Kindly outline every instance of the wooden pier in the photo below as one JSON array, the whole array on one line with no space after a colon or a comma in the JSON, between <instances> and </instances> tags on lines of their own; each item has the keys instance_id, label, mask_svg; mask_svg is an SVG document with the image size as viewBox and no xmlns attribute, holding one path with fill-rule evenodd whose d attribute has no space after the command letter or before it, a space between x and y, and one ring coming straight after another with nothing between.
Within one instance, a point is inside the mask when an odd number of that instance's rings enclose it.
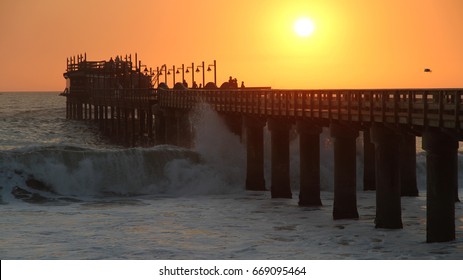
<instances>
[{"instance_id":1,"label":"wooden pier","mask_svg":"<svg viewBox=\"0 0 463 280\"><path fill-rule=\"evenodd\" d=\"M458 142L463 139L461 111L463 89L359 89L325 90L228 89L188 89L180 86L170 89L164 86L156 89L146 83L154 77L151 71L141 71L141 61L133 68L129 59L119 60L117 66L108 68L108 62L89 63L81 57L77 62L68 60L68 71L64 74L71 82L67 94L67 118L97 121L107 134L128 146L139 145L170 144L191 147L193 132L189 114L198 103L207 103L222 116L233 132L246 134L247 161L246 170L246 190L265 190L264 168L263 129L267 125L271 133L271 180L270 189L273 198L292 198L289 175L290 168L289 141L289 130L296 126L300 139L300 183L299 206L321 206L319 137L323 127L328 127L334 142L334 196L333 219L358 219L356 195L356 139L362 130L364 134L364 181L365 189L376 190L376 228L403 228L401 217L401 195L417 196L415 137L421 136L427 160L427 242L451 241L455 239L455 203L458 199ZM118 84L121 77L125 77L129 87ZM78 91L82 83L92 90Z\"/></svg>"}]
</instances>

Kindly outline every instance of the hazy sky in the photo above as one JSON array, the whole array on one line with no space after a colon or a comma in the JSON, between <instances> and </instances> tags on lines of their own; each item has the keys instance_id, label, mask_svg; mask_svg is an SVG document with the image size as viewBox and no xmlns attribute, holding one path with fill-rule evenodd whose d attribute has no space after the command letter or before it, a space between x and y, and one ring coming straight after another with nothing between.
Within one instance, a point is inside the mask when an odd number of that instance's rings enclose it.
<instances>
[{"instance_id":1,"label":"hazy sky","mask_svg":"<svg viewBox=\"0 0 463 280\"><path fill-rule=\"evenodd\" d=\"M142 63L154 68L163 64L179 66L204 61L208 64L217 59L218 84L224 81L231 75L251 86L271 86L275 88L371 88L422 87L463 87L463 0L270 0L264 1L242 0L227 1L217 0L78 0L0 0L0 91L25 90L63 90L65 83L63 76L67 57L87 52L87 60L105 60L113 57L137 52ZM293 30L294 22L301 16L310 17L315 24L315 31L310 37L299 37ZM212 81L212 73L207 73L206 80ZM431 68L433 73L425 73L423 68Z\"/></svg>"}]
</instances>

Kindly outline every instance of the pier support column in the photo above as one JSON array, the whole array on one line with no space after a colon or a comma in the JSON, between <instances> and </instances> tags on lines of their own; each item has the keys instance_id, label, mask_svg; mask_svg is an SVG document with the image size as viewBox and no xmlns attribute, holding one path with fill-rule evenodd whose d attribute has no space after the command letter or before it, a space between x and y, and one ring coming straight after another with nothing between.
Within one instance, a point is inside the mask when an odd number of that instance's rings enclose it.
<instances>
[{"instance_id":1,"label":"pier support column","mask_svg":"<svg viewBox=\"0 0 463 280\"><path fill-rule=\"evenodd\" d=\"M398 229L403 227L401 216L401 197L400 182L401 178L400 173L400 151L399 147L401 140L401 136L395 131L382 125L373 125L371 128L371 138L375 145L376 189L376 215L375 222L376 228Z\"/></svg>"},{"instance_id":2,"label":"pier support column","mask_svg":"<svg viewBox=\"0 0 463 280\"><path fill-rule=\"evenodd\" d=\"M111 132L113 139L117 139L118 132L117 129L117 108L116 106L112 106L111 109L111 122L112 132Z\"/></svg>"},{"instance_id":3,"label":"pier support column","mask_svg":"<svg viewBox=\"0 0 463 280\"><path fill-rule=\"evenodd\" d=\"M76 118L76 109L75 109L76 107L74 99L71 103L71 119L75 120Z\"/></svg>"},{"instance_id":4,"label":"pier support column","mask_svg":"<svg viewBox=\"0 0 463 280\"><path fill-rule=\"evenodd\" d=\"M138 137L138 141L143 145L146 139L147 132L146 129L146 110L142 109L139 109L138 116L138 124L139 130Z\"/></svg>"},{"instance_id":5,"label":"pier support column","mask_svg":"<svg viewBox=\"0 0 463 280\"><path fill-rule=\"evenodd\" d=\"M123 115L124 113L123 120L123 128L124 138L123 143L125 146L129 146L130 144L130 136L129 125L129 121L130 109L126 107L124 108L123 109Z\"/></svg>"},{"instance_id":6,"label":"pier support column","mask_svg":"<svg viewBox=\"0 0 463 280\"><path fill-rule=\"evenodd\" d=\"M246 177L246 190L259 191L266 191L264 173L264 138L263 129L266 123L265 119L253 117L246 116L244 119L246 131L247 158Z\"/></svg>"},{"instance_id":7,"label":"pier support column","mask_svg":"<svg viewBox=\"0 0 463 280\"><path fill-rule=\"evenodd\" d=\"M70 105L69 101L69 97L66 97L66 119L69 119L70 118L69 109L69 105Z\"/></svg>"},{"instance_id":8,"label":"pier support column","mask_svg":"<svg viewBox=\"0 0 463 280\"><path fill-rule=\"evenodd\" d=\"M299 134L300 150L300 181L299 206L322 206L320 195L320 134L323 130L319 125L302 121L298 121L297 128Z\"/></svg>"},{"instance_id":9,"label":"pier support column","mask_svg":"<svg viewBox=\"0 0 463 280\"><path fill-rule=\"evenodd\" d=\"M363 188L365 191L372 190L376 190L376 185L375 164L375 146L373 142L372 144L370 133L370 128L367 128L363 133L364 163Z\"/></svg>"},{"instance_id":10,"label":"pier support column","mask_svg":"<svg viewBox=\"0 0 463 280\"><path fill-rule=\"evenodd\" d=\"M154 127L155 131L154 136L156 145L166 144L166 131L165 127L166 127L165 121L165 117L161 110L157 110L155 111L154 120Z\"/></svg>"},{"instance_id":11,"label":"pier support column","mask_svg":"<svg viewBox=\"0 0 463 280\"><path fill-rule=\"evenodd\" d=\"M290 123L286 120L269 119L269 127L271 134L271 194L272 198L292 198L292 194L290 186L290 174L289 137Z\"/></svg>"},{"instance_id":12,"label":"pier support column","mask_svg":"<svg viewBox=\"0 0 463 280\"><path fill-rule=\"evenodd\" d=\"M133 106L130 110L131 118L131 129L130 142L130 146L134 147L135 146L136 146L137 129L137 111L139 111L135 108Z\"/></svg>"},{"instance_id":13,"label":"pier support column","mask_svg":"<svg viewBox=\"0 0 463 280\"><path fill-rule=\"evenodd\" d=\"M240 137L241 140L242 135L243 119L241 116L229 115L224 115L222 116L221 116L229 130L234 134Z\"/></svg>"},{"instance_id":14,"label":"pier support column","mask_svg":"<svg viewBox=\"0 0 463 280\"><path fill-rule=\"evenodd\" d=\"M94 108L94 114L93 112L94 117L94 121L97 121L99 117L99 113L98 108L99 110L99 105L95 104L93 110Z\"/></svg>"},{"instance_id":15,"label":"pier support column","mask_svg":"<svg viewBox=\"0 0 463 280\"><path fill-rule=\"evenodd\" d=\"M88 103L88 118L86 118L90 121L93 119L92 114L92 107L91 103Z\"/></svg>"},{"instance_id":16,"label":"pier support column","mask_svg":"<svg viewBox=\"0 0 463 280\"><path fill-rule=\"evenodd\" d=\"M154 132L153 134L154 129L154 125L153 121L154 119L154 115L152 109L152 107L150 106L147 113L147 129L149 145L153 145L154 137Z\"/></svg>"},{"instance_id":17,"label":"pier support column","mask_svg":"<svg viewBox=\"0 0 463 280\"><path fill-rule=\"evenodd\" d=\"M456 136L436 128L427 128L423 134L423 140L422 144L423 148L426 152L427 180L427 242L443 242L450 241L455 239L455 190L458 185L458 140Z\"/></svg>"},{"instance_id":18,"label":"pier support column","mask_svg":"<svg viewBox=\"0 0 463 280\"><path fill-rule=\"evenodd\" d=\"M76 111L77 118L78 120L82 120L83 118L83 104L81 100L80 99L76 105L76 107L77 113Z\"/></svg>"},{"instance_id":19,"label":"pier support column","mask_svg":"<svg viewBox=\"0 0 463 280\"><path fill-rule=\"evenodd\" d=\"M104 126L103 127L104 123L104 106L100 105L97 107L99 107L98 112L99 110L99 116L98 118L99 122L98 122L100 130L103 130Z\"/></svg>"},{"instance_id":20,"label":"pier support column","mask_svg":"<svg viewBox=\"0 0 463 280\"><path fill-rule=\"evenodd\" d=\"M165 127L166 137L166 144L174 145L178 145L178 119L175 110L166 109L165 111L164 109Z\"/></svg>"},{"instance_id":21,"label":"pier support column","mask_svg":"<svg viewBox=\"0 0 463 280\"><path fill-rule=\"evenodd\" d=\"M189 116L189 112L185 110L186 111L176 111L176 117L177 119L179 132L178 133L178 142L179 146L187 148L191 148L193 145L193 137L192 126L190 122Z\"/></svg>"},{"instance_id":22,"label":"pier support column","mask_svg":"<svg viewBox=\"0 0 463 280\"><path fill-rule=\"evenodd\" d=\"M333 217L335 219L356 219L359 217L357 209L356 192L356 139L358 136L358 130L348 126L336 123L332 123L330 126L330 130L331 136L334 140L334 194Z\"/></svg>"},{"instance_id":23,"label":"pier support column","mask_svg":"<svg viewBox=\"0 0 463 280\"><path fill-rule=\"evenodd\" d=\"M401 174L400 179L401 196L418 196L417 180L416 173L416 140L414 135L406 132L401 134L401 141L399 146L400 164L400 170Z\"/></svg>"},{"instance_id":24,"label":"pier support column","mask_svg":"<svg viewBox=\"0 0 463 280\"><path fill-rule=\"evenodd\" d=\"M122 127L122 116L121 109L118 105L118 107L116 107L116 116L117 114L116 123L116 140L119 142L121 142L122 136L123 138Z\"/></svg>"}]
</instances>

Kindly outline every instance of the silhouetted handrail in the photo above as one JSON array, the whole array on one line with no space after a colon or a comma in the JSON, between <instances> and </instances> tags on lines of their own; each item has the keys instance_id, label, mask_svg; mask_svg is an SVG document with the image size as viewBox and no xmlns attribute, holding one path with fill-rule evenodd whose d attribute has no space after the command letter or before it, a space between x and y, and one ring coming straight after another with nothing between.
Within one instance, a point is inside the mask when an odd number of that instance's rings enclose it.
<instances>
[{"instance_id":1,"label":"silhouetted handrail","mask_svg":"<svg viewBox=\"0 0 463 280\"><path fill-rule=\"evenodd\" d=\"M368 89L360 90L277 90L267 89L245 90L239 89L197 90L192 89L188 90L167 90L159 91L159 106L169 108L190 109L200 102L209 103L217 112L253 115L264 117L286 117L296 119L310 119L322 121L342 121L362 123L378 122L395 125L422 126L438 127L459 130L461 126L461 104L463 89L390 89L372 90Z\"/></svg>"}]
</instances>

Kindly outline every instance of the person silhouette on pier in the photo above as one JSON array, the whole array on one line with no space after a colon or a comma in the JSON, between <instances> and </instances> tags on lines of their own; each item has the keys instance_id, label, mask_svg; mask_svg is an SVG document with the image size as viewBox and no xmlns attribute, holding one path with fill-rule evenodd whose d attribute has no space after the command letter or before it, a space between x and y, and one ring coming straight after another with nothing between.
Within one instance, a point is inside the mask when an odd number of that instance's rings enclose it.
<instances>
[{"instance_id":1,"label":"person silhouette on pier","mask_svg":"<svg viewBox=\"0 0 463 280\"><path fill-rule=\"evenodd\" d=\"M232 87L234 88L238 88L238 83L237 78L234 78L232 83Z\"/></svg>"},{"instance_id":2,"label":"person silhouette on pier","mask_svg":"<svg viewBox=\"0 0 463 280\"><path fill-rule=\"evenodd\" d=\"M241 83L241 88L245 88L245 85L243 80Z\"/></svg>"},{"instance_id":3,"label":"person silhouette on pier","mask_svg":"<svg viewBox=\"0 0 463 280\"><path fill-rule=\"evenodd\" d=\"M228 85L229 83L229 88L238 88L238 84L237 79L232 77L231 75L229 78Z\"/></svg>"},{"instance_id":4,"label":"person silhouette on pier","mask_svg":"<svg viewBox=\"0 0 463 280\"><path fill-rule=\"evenodd\" d=\"M192 89L193 87L193 89L197 89L198 87L197 83L195 82L197 81L193 81Z\"/></svg>"}]
</instances>

